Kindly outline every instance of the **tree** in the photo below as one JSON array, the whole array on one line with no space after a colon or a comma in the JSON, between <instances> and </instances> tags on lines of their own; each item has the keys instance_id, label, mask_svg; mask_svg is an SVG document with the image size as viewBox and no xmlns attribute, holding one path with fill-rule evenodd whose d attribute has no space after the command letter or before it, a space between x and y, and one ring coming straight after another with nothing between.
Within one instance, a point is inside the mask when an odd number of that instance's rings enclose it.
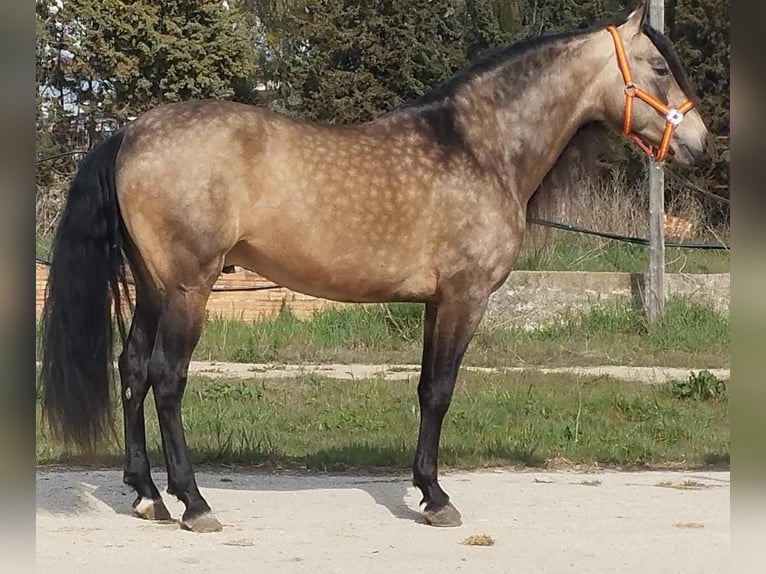
<instances>
[{"instance_id":1,"label":"tree","mask_svg":"<svg viewBox=\"0 0 766 574\"><path fill-rule=\"evenodd\" d=\"M489 2L478 0L467 0L465 8L465 24L464 39L467 59L472 60L486 50L491 48L509 44L514 37L512 30L514 21L509 18L504 22L510 29L503 29L500 17L510 15L497 1Z\"/></svg>"},{"instance_id":2,"label":"tree","mask_svg":"<svg viewBox=\"0 0 766 574\"><path fill-rule=\"evenodd\" d=\"M279 29L268 29L264 33L269 50L270 63L265 69L268 79L281 87L287 110L307 118L340 123L369 120L389 110L400 103L420 96L447 79L481 51L509 41L510 37L499 25L490 0L451 0L440 2L424 0L305 0L280 3ZM274 0L253 0L255 5L266 3L273 7Z\"/></svg>"},{"instance_id":3,"label":"tree","mask_svg":"<svg viewBox=\"0 0 766 574\"><path fill-rule=\"evenodd\" d=\"M107 0L66 0L59 9L56 1L38 0L37 12L48 32L49 52L53 57L53 65L48 78L60 94L71 92L84 113L110 113L122 118L139 113L158 104L194 98L234 97L244 85L253 65L253 46L251 29L241 11L215 0L166 0L162 2Z\"/></svg>"},{"instance_id":4,"label":"tree","mask_svg":"<svg viewBox=\"0 0 766 574\"><path fill-rule=\"evenodd\" d=\"M714 139L712 158L695 169L692 177L700 183L713 187L717 193L728 197L729 161L730 57L730 22L728 10L729 0L668 0L668 35L673 42L681 60L700 96L700 110ZM721 204L711 203L708 208L717 210L719 216L724 215Z\"/></svg>"},{"instance_id":5,"label":"tree","mask_svg":"<svg viewBox=\"0 0 766 574\"><path fill-rule=\"evenodd\" d=\"M515 29L517 38L558 32L579 27L585 27L600 19L624 9L634 2L623 0L513 0L503 3L502 0L496 2L507 5L506 14L503 18L506 26L511 25Z\"/></svg>"}]
</instances>

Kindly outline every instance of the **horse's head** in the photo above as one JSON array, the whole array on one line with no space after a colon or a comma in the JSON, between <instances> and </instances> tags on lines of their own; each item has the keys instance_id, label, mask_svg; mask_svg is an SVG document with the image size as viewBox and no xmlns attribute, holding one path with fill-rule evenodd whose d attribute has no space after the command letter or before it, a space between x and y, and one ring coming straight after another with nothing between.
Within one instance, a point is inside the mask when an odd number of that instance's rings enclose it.
<instances>
[{"instance_id":1,"label":"horse's head","mask_svg":"<svg viewBox=\"0 0 766 574\"><path fill-rule=\"evenodd\" d=\"M612 38L615 57L606 69L606 121L632 137L648 153L662 161L669 150L681 164L691 165L705 154L708 138L708 131L695 105L693 90L668 40L661 33L648 26L647 4L643 1L620 26L609 28Z\"/></svg>"}]
</instances>

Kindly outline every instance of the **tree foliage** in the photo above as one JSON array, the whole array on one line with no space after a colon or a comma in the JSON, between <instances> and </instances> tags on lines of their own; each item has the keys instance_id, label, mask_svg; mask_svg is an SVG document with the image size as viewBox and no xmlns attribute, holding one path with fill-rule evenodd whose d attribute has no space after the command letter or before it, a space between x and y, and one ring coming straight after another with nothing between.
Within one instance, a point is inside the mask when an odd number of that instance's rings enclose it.
<instances>
[{"instance_id":1,"label":"tree foliage","mask_svg":"<svg viewBox=\"0 0 766 574\"><path fill-rule=\"evenodd\" d=\"M716 193L728 196L729 168L730 90L730 52L728 0L671 0L668 5L668 32L690 77L698 92L700 101L700 111L713 136L710 158L696 169L698 182L711 187ZM719 203L708 202L708 211L717 213L720 218L728 213Z\"/></svg>"},{"instance_id":2,"label":"tree foliage","mask_svg":"<svg viewBox=\"0 0 766 574\"><path fill-rule=\"evenodd\" d=\"M283 103L293 112L312 119L342 123L368 120L390 109L402 101L418 96L451 75L464 61L462 24L456 15L455 2L431 2L427 0L353 0L330 2L319 0L306 0L295 4L283 21L283 28L279 31L280 47L275 57L282 59L282 64L271 69L269 79L292 97Z\"/></svg>"},{"instance_id":3,"label":"tree foliage","mask_svg":"<svg viewBox=\"0 0 766 574\"><path fill-rule=\"evenodd\" d=\"M107 113L122 117L139 113L158 104L195 98L231 98L251 71L253 62L252 30L241 12L216 0L165 0L161 2L109 0L67 0L59 5L57 1L37 0L38 29L43 28L44 36L38 39L38 56L44 59L37 66L45 71L44 80L61 99L66 93L87 113Z\"/></svg>"}]
</instances>

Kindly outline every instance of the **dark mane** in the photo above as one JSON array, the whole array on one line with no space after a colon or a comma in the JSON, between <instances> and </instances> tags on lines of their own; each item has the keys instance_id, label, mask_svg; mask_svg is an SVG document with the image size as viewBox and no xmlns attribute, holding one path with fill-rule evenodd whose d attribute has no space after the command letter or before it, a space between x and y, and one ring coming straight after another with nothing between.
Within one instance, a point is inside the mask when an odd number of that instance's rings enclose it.
<instances>
[{"instance_id":1,"label":"dark mane","mask_svg":"<svg viewBox=\"0 0 766 574\"><path fill-rule=\"evenodd\" d=\"M675 51L669 39L663 34L647 24L643 27L643 31L647 36L666 61L677 83L686 96L697 104L697 96L694 88L689 80Z\"/></svg>"}]
</instances>

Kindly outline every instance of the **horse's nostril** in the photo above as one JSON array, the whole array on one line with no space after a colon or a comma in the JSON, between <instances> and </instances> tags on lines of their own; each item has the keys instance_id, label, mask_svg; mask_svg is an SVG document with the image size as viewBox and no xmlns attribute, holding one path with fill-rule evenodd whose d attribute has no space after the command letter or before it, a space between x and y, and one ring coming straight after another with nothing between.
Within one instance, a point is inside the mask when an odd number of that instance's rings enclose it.
<instances>
[{"instance_id":1,"label":"horse's nostril","mask_svg":"<svg viewBox=\"0 0 766 574\"><path fill-rule=\"evenodd\" d=\"M693 157L695 162L698 162L707 156L711 148L710 137L704 137L699 146L694 146L689 149Z\"/></svg>"}]
</instances>

